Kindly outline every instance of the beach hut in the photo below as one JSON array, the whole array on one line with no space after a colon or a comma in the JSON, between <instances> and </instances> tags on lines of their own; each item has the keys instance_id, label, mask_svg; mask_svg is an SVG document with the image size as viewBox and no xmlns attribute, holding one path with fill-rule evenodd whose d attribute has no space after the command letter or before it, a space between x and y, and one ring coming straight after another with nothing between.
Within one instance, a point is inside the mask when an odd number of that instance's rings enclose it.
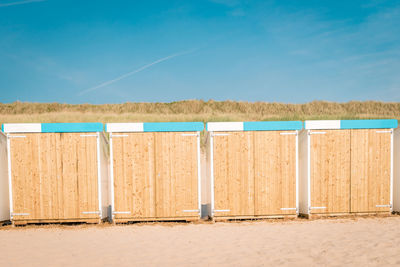
<instances>
[{"instance_id":1,"label":"beach hut","mask_svg":"<svg viewBox=\"0 0 400 267\"><path fill-rule=\"evenodd\" d=\"M300 213L308 216L314 214L327 214L334 215L354 213L368 213L391 212L393 201L393 129L397 127L397 120L332 120L328 121L305 121L305 129L300 136Z\"/></svg>"},{"instance_id":2,"label":"beach hut","mask_svg":"<svg viewBox=\"0 0 400 267\"><path fill-rule=\"evenodd\" d=\"M270 217L296 216L298 209L297 202L298 155L297 151L298 131L302 129L302 121L266 121L264 122L213 122L207 123L207 160L211 191L210 216L217 220L221 219L238 219Z\"/></svg>"},{"instance_id":3,"label":"beach hut","mask_svg":"<svg viewBox=\"0 0 400 267\"><path fill-rule=\"evenodd\" d=\"M159 123L106 123L106 131L109 132L110 148L111 190L111 206L112 218L114 222L154 221L183 220L190 221L199 219L201 210L201 180L200 157L200 132L205 128L202 122L161 122Z\"/></svg>"},{"instance_id":4,"label":"beach hut","mask_svg":"<svg viewBox=\"0 0 400 267\"><path fill-rule=\"evenodd\" d=\"M9 189L9 209L10 219L13 224L79 222L98 223L107 216L107 205L108 201L107 186L101 185L107 185L108 173L108 161L106 140L103 134L103 125L99 123L31 123L27 124L2 124L2 131L6 134L7 142L8 179Z\"/></svg>"}]
</instances>

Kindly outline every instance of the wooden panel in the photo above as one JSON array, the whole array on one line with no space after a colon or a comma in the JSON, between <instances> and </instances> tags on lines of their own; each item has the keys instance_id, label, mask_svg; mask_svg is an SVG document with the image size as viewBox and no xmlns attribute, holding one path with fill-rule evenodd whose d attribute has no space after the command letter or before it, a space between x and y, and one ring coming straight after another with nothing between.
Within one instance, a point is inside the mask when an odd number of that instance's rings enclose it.
<instances>
[{"instance_id":1,"label":"wooden panel","mask_svg":"<svg viewBox=\"0 0 400 267\"><path fill-rule=\"evenodd\" d=\"M127 137L113 137L114 198L115 208L115 212L126 212L119 214L115 214L115 219L132 218L138 218L155 217L155 177L154 173L155 169L154 160L154 133L125 133L121 134L115 133L115 135L123 135Z\"/></svg>"},{"instance_id":2,"label":"wooden panel","mask_svg":"<svg viewBox=\"0 0 400 267\"><path fill-rule=\"evenodd\" d=\"M21 134L13 136L22 136L15 138L11 138L10 144L11 156L11 163L13 191L13 199L14 213L18 214L25 213L30 214L27 216L15 215L14 219L59 219L59 211L57 185L57 179L59 172L59 166L56 161L56 150L55 148L56 136L52 134Z\"/></svg>"},{"instance_id":3,"label":"wooden panel","mask_svg":"<svg viewBox=\"0 0 400 267\"><path fill-rule=\"evenodd\" d=\"M61 166L60 162L57 162L57 156L56 143L60 136L50 133L44 134L36 134L39 141L38 146L38 150L39 158L38 156L39 185L38 183L39 191L37 193L41 203L38 206L40 212L35 214L35 218L40 219L59 219L59 207L58 180L61 175Z\"/></svg>"},{"instance_id":4,"label":"wooden panel","mask_svg":"<svg viewBox=\"0 0 400 267\"><path fill-rule=\"evenodd\" d=\"M314 131L311 132L319 132L323 134L311 134L310 146L311 188L311 207L327 207L324 209L312 209L310 213L345 213L350 212L350 130L336 130Z\"/></svg>"},{"instance_id":5,"label":"wooden panel","mask_svg":"<svg viewBox=\"0 0 400 267\"><path fill-rule=\"evenodd\" d=\"M215 212L215 216L254 216L254 156L252 132L221 132L217 134L226 134L226 136L214 136L213 154L214 156L213 164L214 168L214 200L215 210L230 210L227 212Z\"/></svg>"},{"instance_id":6,"label":"wooden panel","mask_svg":"<svg viewBox=\"0 0 400 267\"><path fill-rule=\"evenodd\" d=\"M60 212L60 219L96 218L100 215L94 213L99 211L98 202L97 162L97 138L94 136L83 136L86 135L93 135L93 133L58 133L60 136L60 145L58 146L60 150L60 159L62 167L62 176L59 180L59 187L60 189L59 200L62 205Z\"/></svg>"},{"instance_id":7,"label":"wooden panel","mask_svg":"<svg viewBox=\"0 0 400 267\"><path fill-rule=\"evenodd\" d=\"M197 137L195 132L187 132L183 133L177 132L168 132L164 133L154 133L155 137L156 173L156 217L175 217L198 216L198 211L188 212L184 212L191 210L198 210L198 180Z\"/></svg>"},{"instance_id":8,"label":"wooden panel","mask_svg":"<svg viewBox=\"0 0 400 267\"><path fill-rule=\"evenodd\" d=\"M98 211L97 172L97 137L82 137L80 133L28 133L13 136L26 136L22 138L11 138L11 152L13 191L14 213L28 213L29 216L14 215L14 220L49 220L89 218L97 218L99 214L84 214L83 212L93 212Z\"/></svg>"},{"instance_id":9,"label":"wooden panel","mask_svg":"<svg viewBox=\"0 0 400 267\"><path fill-rule=\"evenodd\" d=\"M385 211L390 211L390 184L391 158L391 132L381 132L390 130L381 129L368 129L364 130L351 130L351 212L362 212ZM386 207L376 207L376 205L389 205Z\"/></svg>"},{"instance_id":10,"label":"wooden panel","mask_svg":"<svg viewBox=\"0 0 400 267\"><path fill-rule=\"evenodd\" d=\"M19 134L19 136L26 136L19 138L11 138L10 141L11 164L13 203L13 214L29 214L27 215L14 215L14 219L31 219L40 216L40 196L38 193L40 185L39 180L39 172L38 168L39 164L39 154L38 152L39 134Z\"/></svg>"},{"instance_id":11,"label":"wooden panel","mask_svg":"<svg viewBox=\"0 0 400 267\"><path fill-rule=\"evenodd\" d=\"M296 135L287 135L287 133L293 134L296 132L264 131L258 131L254 133L254 146L255 192L255 215L262 215L289 214L296 214ZM293 208L293 210L280 210L282 209Z\"/></svg>"}]
</instances>

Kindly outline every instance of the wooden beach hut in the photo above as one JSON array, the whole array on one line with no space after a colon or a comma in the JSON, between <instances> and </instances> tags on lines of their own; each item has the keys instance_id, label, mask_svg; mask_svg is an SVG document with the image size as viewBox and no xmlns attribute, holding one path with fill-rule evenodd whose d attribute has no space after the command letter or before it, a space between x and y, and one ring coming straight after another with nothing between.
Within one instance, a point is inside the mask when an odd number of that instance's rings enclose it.
<instances>
[{"instance_id":1,"label":"wooden beach hut","mask_svg":"<svg viewBox=\"0 0 400 267\"><path fill-rule=\"evenodd\" d=\"M208 176L210 180L211 199L210 208L210 216L217 220L221 219L238 219L270 217L296 216L298 209L297 202L298 155L297 151L298 131L302 129L302 121L266 121L264 122L213 122L207 123L207 150Z\"/></svg>"},{"instance_id":2,"label":"wooden beach hut","mask_svg":"<svg viewBox=\"0 0 400 267\"><path fill-rule=\"evenodd\" d=\"M168 221L183 220L190 221L199 219L201 210L201 180L200 157L200 133L204 128L204 124L200 122L162 122L158 123L106 123L106 131L109 132L110 144L111 192L111 208L113 222L154 221Z\"/></svg>"},{"instance_id":3,"label":"wooden beach hut","mask_svg":"<svg viewBox=\"0 0 400 267\"><path fill-rule=\"evenodd\" d=\"M393 207L393 129L397 127L397 120L332 120L330 121L305 121L305 129L300 136L300 213L308 216L314 214L322 214L339 215L337 214L391 212Z\"/></svg>"},{"instance_id":4,"label":"wooden beach hut","mask_svg":"<svg viewBox=\"0 0 400 267\"><path fill-rule=\"evenodd\" d=\"M108 158L106 140L103 134L103 125L99 123L30 123L28 124L3 124L2 129L7 139L9 213L12 224L77 222L98 223L107 216L108 195L107 191L108 167Z\"/></svg>"}]
</instances>

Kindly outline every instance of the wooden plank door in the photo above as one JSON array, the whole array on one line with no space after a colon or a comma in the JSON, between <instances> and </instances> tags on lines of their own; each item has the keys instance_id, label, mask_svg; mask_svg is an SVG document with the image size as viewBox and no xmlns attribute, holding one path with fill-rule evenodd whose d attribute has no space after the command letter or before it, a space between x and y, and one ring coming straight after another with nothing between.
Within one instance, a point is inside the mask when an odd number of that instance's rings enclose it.
<instances>
[{"instance_id":1,"label":"wooden plank door","mask_svg":"<svg viewBox=\"0 0 400 267\"><path fill-rule=\"evenodd\" d=\"M53 220L59 218L59 206L58 181L61 175L61 164L57 157L57 144L59 144L59 139L57 135L49 133L24 133L22 134L10 134L10 141L11 172L12 180L13 206L14 220Z\"/></svg>"},{"instance_id":2,"label":"wooden plank door","mask_svg":"<svg viewBox=\"0 0 400 267\"><path fill-rule=\"evenodd\" d=\"M351 212L363 212L390 211L390 192L391 158L391 133L390 129L361 129L359 130L351 130Z\"/></svg>"},{"instance_id":3,"label":"wooden plank door","mask_svg":"<svg viewBox=\"0 0 400 267\"><path fill-rule=\"evenodd\" d=\"M253 132L219 132L214 134L213 139L214 197L214 216L254 216L254 159L253 136Z\"/></svg>"},{"instance_id":4,"label":"wooden plank door","mask_svg":"<svg viewBox=\"0 0 400 267\"><path fill-rule=\"evenodd\" d=\"M350 130L312 130L310 138L310 168L311 181L310 185L311 201L311 213L345 213L350 212Z\"/></svg>"},{"instance_id":5,"label":"wooden plank door","mask_svg":"<svg viewBox=\"0 0 400 267\"><path fill-rule=\"evenodd\" d=\"M296 132L292 131L256 131L254 134L254 147L255 153L254 158L255 180L255 215L262 215L296 214Z\"/></svg>"},{"instance_id":6,"label":"wooden plank door","mask_svg":"<svg viewBox=\"0 0 400 267\"><path fill-rule=\"evenodd\" d=\"M154 133L113 133L112 139L113 159L114 195L114 215L116 219L137 218L152 218L156 217L155 206L155 156L154 151L155 147L154 137Z\"/></svg>"},{"instance_id":7,"label":"wooden plank door","mask_svg":"<svg viewBox=\"0 0 400 267\"><path fill-rule=\"evenodd\" d=\"M77 219L82 219L99 218L98 186L97 157L97 133L57 133L60 137L60 143L58 147L62 168L62 177L58 183L60 210L60 219L66 219L70 220Z\"/></svg>"},{"instance_id":8,"label":"wooden plank door","mask_svg":"<svg viewBox=\"0 0 400 267\"><path fill-rule=\"evenodd\" d=\"M198 169L197 136L196 132L159 132L155 134L155 147L156 165L155 169L156 201L156 216L159 218L166 218L199 216L198 205Z\"/></svg>"}]
</instances>

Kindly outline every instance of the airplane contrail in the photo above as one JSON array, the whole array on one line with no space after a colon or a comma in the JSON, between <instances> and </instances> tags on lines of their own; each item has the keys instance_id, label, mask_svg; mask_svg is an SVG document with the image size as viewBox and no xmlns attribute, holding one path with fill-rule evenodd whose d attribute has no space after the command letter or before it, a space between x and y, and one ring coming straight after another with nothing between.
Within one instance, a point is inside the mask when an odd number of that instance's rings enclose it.
<instances>
[{"instance_id":1,"label":"airplane contrail","mask_svg":"<svg viewBox=\"0 0 400 267\"><path fill-rule=\"evenodd\" d=\"M174 54L171 55L157 60L153 62L143 66L135 70L128 73L122 75L116 78L102 83L98 85L84 90L79 93L78 95L82 95L100 88L106 86L123 79L146 69L152 66L162 62L173 58L179 56L191 53L195 51L195 49L192 50Z\"/></svg>"},{"instance_id":2,"label":"airplane contrail","mask_svg":"<svg viewBox=\"0 0 400 267\"><path fill-rule=\"evenodd\" d=\"M24 1L15 2L0 4L0 7L4 7L17 5L28 4L28 3L41 2L48 1L46 0L28 0Z\"/></svg>"}]
</instances>

